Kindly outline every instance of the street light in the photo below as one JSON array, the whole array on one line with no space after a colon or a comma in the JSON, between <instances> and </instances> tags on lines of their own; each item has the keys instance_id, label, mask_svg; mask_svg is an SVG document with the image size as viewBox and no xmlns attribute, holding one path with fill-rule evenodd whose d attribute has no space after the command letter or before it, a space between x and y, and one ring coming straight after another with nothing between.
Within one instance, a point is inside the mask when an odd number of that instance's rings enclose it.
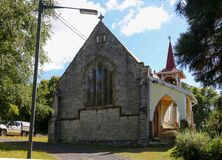
<instances>
[{"instance_id":1,"label":"street light","mask_svg":"<svg viewBox=\"0 0 222 160\"><path fill-rule=\"evenodd\" d=\"M81 8L67 7L62 6L50 5L46 5L42 4L42 8L45 9L72 9L79 10L81 14L98 15L96 14L98 14L97 10L89 9Z\"/></svg>"},{"instance_id":2,"label":"street light","mask_svg":"<svg viewBox=\"0 0 222 160\"><path fill-rule=\"evenodd\" d=\"M44 4L42 1L44 0L39 0L38 11L38 22L37 26L36 43L35 57L34 72L33 82L32 97L31 115L30 122L30 126L29 139L29 143L27 155L27 158L30 159L32 158L32 153L33 143L32 139L34 130L35 117L36 103L36 99L37 81L38 72L39 54L40 46L41 28L41 20L42 16L41 15L44 9L70 9L79 10L81 14L97 15L97 10L88 9L82 8L78 8L59 6Z\"/></svg>"}]
</instances>

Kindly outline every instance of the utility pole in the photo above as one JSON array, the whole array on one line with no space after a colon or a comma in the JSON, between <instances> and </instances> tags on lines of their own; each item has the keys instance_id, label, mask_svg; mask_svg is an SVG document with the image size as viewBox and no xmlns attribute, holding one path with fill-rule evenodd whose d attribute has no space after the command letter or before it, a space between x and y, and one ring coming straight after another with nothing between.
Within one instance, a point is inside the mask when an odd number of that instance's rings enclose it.
<instances>
[{"instance_id":1,"label":"utility pole","mask_svg":"<svg viewBox=\"0 0 222 160\"><path fill-rule=\"evenodd\" d=\"M34 70L33 84L32 95L31 117L30 120L29 138L29 142L28 149L27 158L30 159L32 158L32 154L33 142L32 138L33 138L34 129L35 119L36 101L37 82L38 72L39 54L40 47L41 29L41 21L42 17L41 15L43 10L42 5L42 0L39 0L38 11L38 22L37 26L36 41L35 59Z\"/></svg>"},{"instance_id":2,"label":"utility pole","mask_svg":"<svg viewBox=\"0 0 222 160\"><path fill-rule=\"evenodd\" d=\"M38 73L38 68L40 47L41 31L42 13L44 9L70 9L79 10L81 14L97 15L97 10L81 8L67 7L61 6L57 6L45 4L44 5L43 0L39 0L38 11L38 20L36 38L36 43L35 58L34 71L33 84L32 95L31 112L30 125L28 149L27 155L27 159L31 159L32 158L33 140L34 129L35 121L36 100L37 83Z\"/></svg>"}]
</instances>

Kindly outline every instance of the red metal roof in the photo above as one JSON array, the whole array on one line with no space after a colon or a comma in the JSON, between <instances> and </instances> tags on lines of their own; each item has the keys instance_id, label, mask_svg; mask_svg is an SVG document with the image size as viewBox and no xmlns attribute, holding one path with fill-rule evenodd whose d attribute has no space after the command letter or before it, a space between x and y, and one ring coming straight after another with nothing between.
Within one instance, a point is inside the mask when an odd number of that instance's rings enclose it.
<instances>
[{"instance_id":1,"label":"red metal roof","mask_svg":"<svg viewBox=\"0 0 222 160\"><path fill-rule=\"evenodd\" d=\"M168 73L175 74L179 74L180 79L182 79L186 78L182 70L178 70L176 67L174 58L173 53L172 47L170 39L170 38L169 36L169 41L168 54L167 58L166 67L162 70L160 72L156 73L156 74L159 78L161 74L167 74L165 73L170 74Z\"/></svg>"},{"instance_id":2,"label":"red metal roof","mask_svg":"<svg viewBox=\"0 0 222 160\"><path fill-rule=\"evenodd\" d=\"M162 70L162 72L171 71L174 69L176 69L175 61L174 58L172 48L171 42L169 41L168 53L166 65L165 69Z\"/></svg>"}]
</instances>

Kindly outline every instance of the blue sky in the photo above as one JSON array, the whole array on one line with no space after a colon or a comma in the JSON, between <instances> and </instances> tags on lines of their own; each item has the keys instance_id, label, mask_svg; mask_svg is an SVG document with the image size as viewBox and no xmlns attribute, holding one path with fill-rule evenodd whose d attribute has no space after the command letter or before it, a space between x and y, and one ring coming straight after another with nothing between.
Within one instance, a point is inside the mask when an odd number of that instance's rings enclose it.
<instances>
[{"instance_id":1,"label":"blue sky","mask_svg":"<svg viewBox=\"0 0 222 160\"><path fill-rule=\"evenodd\" d=\"M140 60L157 72L165 67L168 47L168 36L171 36L172 45L174 46L180 34L181 33L186 31L187 27L186 20L175 13L175 4L177 0L99 0L55 0L58 4L63 6L80 7L96 9L105 16L103 20L105 24L131 53L132 53ZM52 20L53 30L52 38L47 43L45 48L51 61L43 66L42 67L43 72L41 74L41 79L48 79L54 75L62 75L65 70L80 48L84 44L85 40L81 38L72 31L59 20ZM86 15L79 14L79 11L67 10L58 10L57 12L61 17L65 19L67 23L74 27L87 38L95 26L98 22L98 16ZM187 77L184 81L195 86L200 86L198 83L194 82L192 75L186 69L184 72Z\"/></svg>"}]
</instances>

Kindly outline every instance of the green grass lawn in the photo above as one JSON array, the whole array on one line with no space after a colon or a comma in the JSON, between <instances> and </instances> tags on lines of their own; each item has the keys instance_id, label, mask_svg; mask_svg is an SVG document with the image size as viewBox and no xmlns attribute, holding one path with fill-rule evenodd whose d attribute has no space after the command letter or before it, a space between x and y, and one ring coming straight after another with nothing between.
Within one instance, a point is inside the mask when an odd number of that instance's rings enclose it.
<instances>
[{"instance_id":1,"label":"green grass lawn","mask_svg":"<svg viewBox=\"0 0 222 160\"><path fill-rule=\"evenodd\" d=\"M127 157L133 160L176 160L176 159L171 157L170 154L172 151L172 147L146 147L142 148L130 148L126 150L122 151L116 154L126 157ZM177 160L179 160L178 158Z\"/></svg>"},{"instance_id":2,"label":"green grass lawn","mask_svg":"<svg viewBox=\"0 0 222 160\"><path fill-rule=\"evenodd\" d=\"M1 138L5 138L16 141L20 140L24 141L28 141L28 135L27 137L19 136L1 136L0 138L3 137ZM34 136L33 139L33 141L40 142L47 142L48 141L48 137L46 136Z\"/></svg>"},{"instance_id":3,"label":"green grass lawn","mask_svg":"<svg viewBox=\"0 0 222 160\"><path fill-rule=\"evenodd\" d=\"M80 147L89 149L90 148L97 149L119 155L121 156L130 158L132 160L176 160L170 156L170 154L172 151L172 147L112 147L100 145L93 145L88 144L90 145L73 145L76 147ZM0 143L0 157L5 158L26 158L27 153L27 149L23 147L19 146L12 145L5 143ZM47 153L39 150L38 150L34 149L32 158L51 159L56 159ZM29 137L13 136L6 136L8 137L3 137L9 139L16 141L21 140L27 141ZM37 137L33 137L33 141L42 142L47 142L49 137L45 136L35 136ZM176 159L178 160L182 160L180 159Z\"/></svg>"},{"instance_id":4,"label":"green grass lawn","mask_svg":"<svg viewBox=\"0 0 222 160\"><path fill-rule=\"evenodd\" d=\"M3 143L0 143L0 157L3 158L26 158L27 154L27 149L23 147L19 146L12 145ZM55 159L54 157L45 152L39 150L35 150L35 148L32 153L32 158L37 159Z\"/></svg>"},{"instance_id":5,"label":"green grass lawn","mask_svg":"<svg viewBox=\"0 0 222 160\"><path fill-rule=\"evenodd\" d=\"M6 143L0 143L0 157L3 158L26 158L27 154L27 148L26 148L23 146L19 146ZM47 153L40 150L38 150L34 149L32 153L32 158L37 159L55 159L55 158ZM28 141L28 137L14 136L6 136L8 137L3 137L1 138L5 138L17 141L20 140ZM46 136L43 136L39 137L33 137L33 141L43 142L47 142L47 138L48 139Z\"/></svg>"},{"instance_id":6,"label":"green grass lawn","mask_svg":"<svg viewBox=\"0 0 222 160\"><path fill-rule=\"evenodd\" d=\"M73 146L78 146L82 148L91 148L98 149L101 151L108 152L125 157L129 158L131 160L183 160L181 159L176 159L170 156L171 153L173 149L173 147L113 147L100 145L92 144L82 145L84 144L80 145L75 145Z\"/></svg>"}]
</instances>

